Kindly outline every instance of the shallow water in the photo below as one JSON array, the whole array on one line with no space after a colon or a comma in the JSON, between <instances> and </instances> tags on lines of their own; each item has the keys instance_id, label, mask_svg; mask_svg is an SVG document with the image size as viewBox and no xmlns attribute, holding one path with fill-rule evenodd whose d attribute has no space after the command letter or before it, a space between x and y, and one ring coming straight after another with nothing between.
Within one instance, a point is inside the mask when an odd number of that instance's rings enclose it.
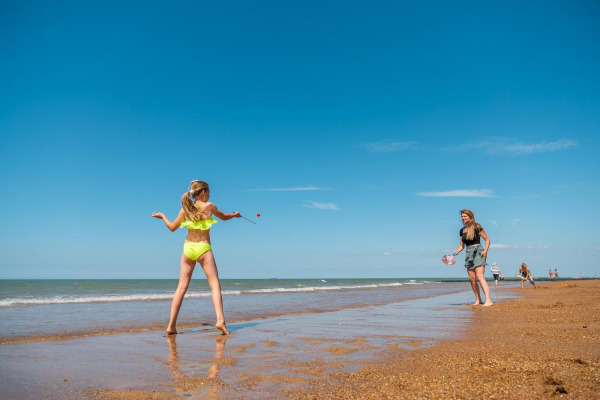
<instances>
[{"instance_id":1,"label":"shallow water","mask_svg":"<svg viewBox=\"0 0 600 400\"><path fill-rule=\"evenodd\" d=\"M50 338L134 331L164 327L168 321L172 294L177 284L177 280L170 280L26 281L12 281L2 280L0 286L0 341L7 341ZM228 324L258 319L273 318L296 314L328 312L398 303L417 298L430 298L442 295L463 292L470 289L467 282L446 282L430 280L380 279L310 280L270 280L222 280L224 307ZM178 321L180 327L200 326L214 323L215 318L209 290L205 280L194 280L185 298ZM463 294L464 302L472 302L472 294ZM501 296L502 290L492 290L492 297Z\"/></svg>"},{"instance_id":2,"label":"shallow water","mask_svg":"<svg viewBox=\"0 0 600 400\"><path fill-rule=\"evenodd\" d=\"M3 392L8 398L21 399L33 398L64 399L83 398L95 390L165 391L195 398L238 398L240 394L249 399L279 398L278 391L328 372L351 372L360 369L366 361L384 357L390 346L411 349L434 345L437 341L460 337L476 308L468 305L473 293L465 292L464 282L458 286L440 284L426 290L410 289L411 298L379 305L362 305L340 309L339 304L347 305L359 298L392 298L393 293L378 294L372 290L345 296L329 311L323 312L322 303L319 312L298 314L289 311L289 304L298 304L298 298L288 300L288 306L276 309L287 311L279 316L234 322L228 325L231 335L219 335L212 326L198 326L183 330L177 335L165 336L162 330L21 343L0 345L0 372L4 378ZM254 304L256 309L270 301L260 297Z\"/></svg>"}]
</instances>

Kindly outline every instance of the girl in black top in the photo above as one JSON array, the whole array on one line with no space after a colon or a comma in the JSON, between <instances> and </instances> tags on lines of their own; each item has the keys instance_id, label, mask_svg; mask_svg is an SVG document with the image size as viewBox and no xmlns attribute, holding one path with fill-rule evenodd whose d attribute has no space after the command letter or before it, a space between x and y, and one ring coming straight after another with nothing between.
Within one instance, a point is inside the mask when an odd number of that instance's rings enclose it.
<instances>
[{"instance_id":1,"label":"girl in black top","mask_svg":"<svg viewBox=\"0 0 600 400\"><path fill-rule=\"evenodd\" d=\"M483 289L485 300L484 306L490 306L493 304L490 297L488 284L484 277L487 254L490 245L490 241L482 226L476 222L474 214L471 210L463 209L461 212L461 218L464 226L459 233L461 239L459 246L454 253L456 256L466 246L465 264L471 285L476 298L474 305L482 304L482 301L479 286ZM481 245L480 238L485 239L485 250Z\"/></svg>"}]
</instances>

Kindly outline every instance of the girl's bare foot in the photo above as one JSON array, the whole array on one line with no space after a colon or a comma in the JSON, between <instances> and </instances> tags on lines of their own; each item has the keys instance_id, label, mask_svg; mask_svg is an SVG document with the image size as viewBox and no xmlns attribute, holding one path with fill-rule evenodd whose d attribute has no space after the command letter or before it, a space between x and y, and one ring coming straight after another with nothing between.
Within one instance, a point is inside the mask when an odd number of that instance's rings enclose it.
<instances>
[{"instance_id":1,"label":"girl's bare foot","mask_svg":"<svg viewBox=\"0 0 600 400\"><path fill-rule=\"evenodd\" d=\"M174 328L170 328L169 326L166 330L167 335L173 335L178 333L176 329Z\"/></svg>"},{"instance_id":2,"label":"girl's bare foot","mask_svg":"<svg viewBox=\"0 0 600 400\"><path fill-rule=\"evenodd\" d=\"M484 307L491 306L494 304L490 301L486 301L483 305Z\"/></svg>"},{"instance_id":3,"label":"girl's bare foot","mask_svg":"<svg viewBox=\"0 0 600 400\"><path fill-rule=\"evenodd\" d=\"M226 325L224 321L217 321L217 324L216 322L215 327L221 331L222 331L223 335L228 335L229 333L226 327Z\"/></svg>"},{"instance_id":4,"label":"girl's bare foot","mask_svg":"<svg viewBox=\"0 0 600 400\"><path fill-rule=\"evenodd\" d=\"M477 301L471 305L475 306L483 304L479 301Z\"/></svg>"}]
</instances>

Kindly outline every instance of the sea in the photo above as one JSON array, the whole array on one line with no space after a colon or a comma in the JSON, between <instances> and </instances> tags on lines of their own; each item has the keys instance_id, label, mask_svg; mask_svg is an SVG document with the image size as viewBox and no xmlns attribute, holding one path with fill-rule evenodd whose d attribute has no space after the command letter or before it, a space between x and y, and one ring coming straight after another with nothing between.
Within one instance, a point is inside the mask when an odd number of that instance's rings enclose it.
<instances>
[{"instance_id":1,"label":"sea","mask_svg":"<svg viewBox=\"0 0 600 400\"><path fill-rule=\"evenodd\" d=\"M92 335L132 332L156 329L165 329L169 318L170 304L178 281L170 279L136 280L0 280L0 343L56 339ZM461 307L473 301L473 295L467 280L423 279L372 279L221 279L222 294L227 324L298 314L320 313L377 306L425 298L431 299L455 293L459 300L449 307ZM210 290L205 279L193 279L184 300L178 319L178 328L214 324L215 316ZM497 301L510 293L492 290L492 300ZM503 282L504 287L517 286L516 282Z\"/></svg>"}]
</instances>

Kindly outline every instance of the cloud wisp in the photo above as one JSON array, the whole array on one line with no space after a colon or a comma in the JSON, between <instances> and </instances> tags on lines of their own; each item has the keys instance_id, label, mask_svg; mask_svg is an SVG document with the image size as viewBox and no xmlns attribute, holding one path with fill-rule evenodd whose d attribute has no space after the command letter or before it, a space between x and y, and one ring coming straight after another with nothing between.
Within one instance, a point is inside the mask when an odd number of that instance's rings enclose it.
<instances>
[{"instance_id":1,"label":"cloud wisp","mask_svg":"<svg viewBox=\"0 0 600 400\"><path fill-rule=\"evenodd\" d=\"M363 146L370 152L379 153L395 152L412 149L416 148L416 142L411 141L407 142L395 141L388 140L384 141L368 143Z\"/></svg>"},{"instance_id":2,"label":"cloud wisp","mask_svg":"<svg viewBox=\"0 0 600 400\"><path fill-rule=\"evenodd\" d=\"M417 196L428 197L485 197L489 198L491 197L495 197L492 190L486 189L463 189L461 190L457 190L434 192L420 192L416 193Z\"/></svg>"},{"instance_id":3,"label":"cloud wisp","mask_svg":"<svg viewBox=\"0 0 600 400\"><path fill-rule=\"evenodd\" d=\"M491 139L464 146L467 149L480 149L485 151L490 155L510 154L508 155L518 156L530 154L551 152L570 149L577 146L578 143L569 139L563 139L551 142L527 143L523 143L513 139L505 138L493 138Z\"/></svg>"},{"instance_id":4,"label":"cloud wisp","mask_svg":"<svg viewBox=\"0 0 600 400\"><path fill-rule=\"evenodd\" d=\"M307 186L303 187L301 186L297 186L299 187L279 188L273 188L253 189L249 189L247 190L252 192L267 191L278 192L297 191L321 191L330 190L330 188L322 188L311 186Z\"/></svg>"},{"instance_id":5,"label":"cloud wisp","mask_svg":"<svg viewBox=\"0 0 600 400\"><path fill-rule=\"evenodd\" d=\"M304 206L304 207L309 208L311 208L323 210L331 210L338 211L340 210L338 206L336 204L332 203L323 203L311 201L307 201L307 202Z\"/></svg>"},{"instance_id":6,"label":"cloud wisp","mask_svg":"<svg viewBox=\"0 0 600 400\"><path fill-rule=\"evenodd\" d=\"M508 250L511 249L517 249L517 247L515 246L511 246L503 244L492 244L491 243L490 248L495 249L501 250L504 249Z\"/></svg>"}]
</instances>

